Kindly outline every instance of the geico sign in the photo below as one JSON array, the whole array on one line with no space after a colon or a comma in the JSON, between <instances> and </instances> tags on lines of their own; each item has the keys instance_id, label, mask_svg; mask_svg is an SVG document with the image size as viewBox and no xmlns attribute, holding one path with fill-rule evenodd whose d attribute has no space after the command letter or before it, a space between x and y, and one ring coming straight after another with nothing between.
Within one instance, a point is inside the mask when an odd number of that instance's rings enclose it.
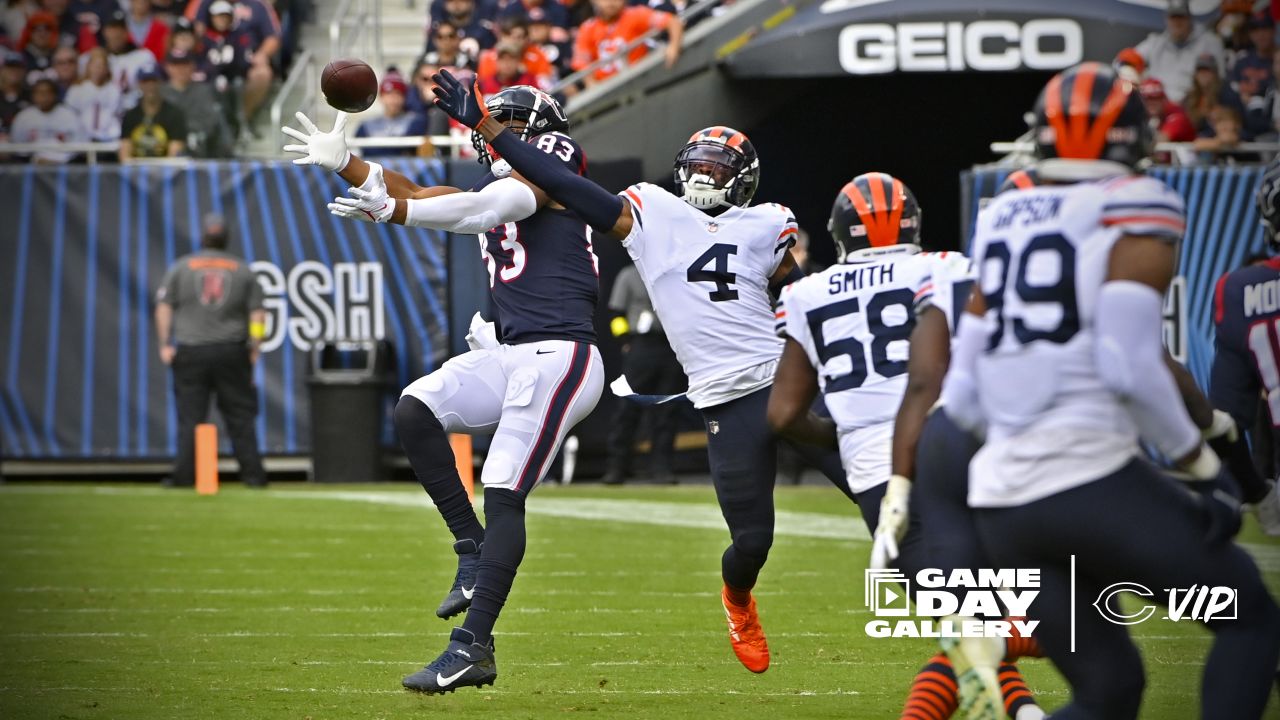
<instances>
[{"instance_id":1,"label":"geico sign","mask_svg":"<svg viewBox=\"0 0 1280 720\"><path fill-rule=\"evenodd\" d=\"M881 74L898 70L910 72L979 71L1008 71L1023 67L1040 70L1067 68L1083 59L1083 32L1078 22L1064 18L1031 20L1023 24L1005 20L987 20L968 23L956 22L934 22L850 25L841 30L838 41L839 62L844 70L853 74Z\"/></svg>"}]
</instances>

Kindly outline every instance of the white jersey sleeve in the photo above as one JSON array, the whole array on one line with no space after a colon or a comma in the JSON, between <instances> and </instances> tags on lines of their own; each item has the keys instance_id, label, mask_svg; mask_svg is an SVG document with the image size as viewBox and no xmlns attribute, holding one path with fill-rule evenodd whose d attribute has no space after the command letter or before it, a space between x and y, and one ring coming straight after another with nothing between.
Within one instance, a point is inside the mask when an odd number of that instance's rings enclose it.
<instances>
[{"instance_id":1,"label":"white jersey sleeve","mask_svg":"<svg viewBox=\"0 0 1280 720\"><path fill-rule=\"evenodd\" d=\"M1185 205L1180 195L1161 181L1147 176L1133 175L1105 182L1100 185L1107 198L1101 209L1101 223L1103 227L1116 229L1127 235L1164 237L1172 242L1180 241L1185 231Z\"/></svg>"},{"instance_id":2,"label":"white jersey sleeve","mask_svg":"<svg viewBox=\"0 0 1280 720\"><path fill-rule=\"evenodd\" d=\"M630 205L633 221L630 233L621 241L636 265L671 344L689 380L689 397L697 408L725 403L771 384L783 343L773 331L774 309L767 287L795 236L794 218L788 209L777 205L731 208L714 217L688 205L678 197L654 185L643 183L628 187L621 195Z\"/></svg>"},{"instance_id":3,"label":"white jersey sleeve","mask_svg":"<svg viewBox=\"0 0 1280 720\"><path fill-rule=\"evenodd\" d=\"M960 313L964 311L976 279L976 273L973 262L961 252L939 252L935 253L923 253L919 256L927 263L925 275L914 299L915 313L917 317L928 307L935 307L943 313L953 335L956 329Z\"/></svg>"}]
</instances>

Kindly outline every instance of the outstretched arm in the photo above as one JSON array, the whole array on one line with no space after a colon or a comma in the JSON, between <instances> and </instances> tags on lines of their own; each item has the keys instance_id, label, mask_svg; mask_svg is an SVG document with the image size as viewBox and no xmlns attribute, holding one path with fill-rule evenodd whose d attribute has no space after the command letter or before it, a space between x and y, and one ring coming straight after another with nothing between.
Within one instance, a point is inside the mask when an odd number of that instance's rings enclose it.
<instances>
[{"instance_id":1,"label":"outstretched arm","mask_svg":"<svg viewBox=\"0 0 1280 720\"><path fill-rule=\"evenodd\" d=\"M915 462L920 435L929 410L940 396L942 386L950 361L950 332L945 314L937 307L928 307L920 314L910 337L907 371L907 386L895 420L892 445L892 474L914 480Z\"/></svg>"},{"instance_id":2,"label":"outstretched arm","mask_svg":"<svg viewBox=\"0 0 1280 720\"><path fill-rule=\"evenodd\" d=\"M362 186L348 188L349 197L338 197L328 206L332 214L345 218L376 222L388 222L468 234L480 233L497 226L527 218L547 201L546 197L518 179L508 177L492 182L475 192L459 192L422 198L391 198L383 181L383 169L378 163L370 163L367 178Z\"/></svg>"},{"instance_id":3,"label":"outstretched arm","mask_svg":"<svg viewBox=\"0 0 1280 720\"><path fill-rule=\"evenodd\" d=\"M347 147L345 130L349 115L340 111L330 132L321 132L311 119L301 112L297 112L295 116L304 131L287 126L281 128L282 132L301 143L285 145L283 150L303 156L292 160L297 165L317 165L334 172L355 187L362 187L368 179L373 163L368 163L351 153ZM423 187L416 184L401 173L383 170L383 180L389 197L398 199L425 198L461 192L458 188L445 186Z\"/></svg>"},{"instance_id":4,"label":"outstretched arm","mask_svg":"<svg viewBox=\"0 0 1280 720\"><path fill-rule=\"evenodd\" d=\"M432 76L437 85L433 90L437 97L435 104L461 123L477 130L514 170L558 203L572 210L597 231L621 240L631 233L632 217L628 203L590 180L575 173L549 155L522 140L489 115L487 110L479 101L478 86L469 92L447 69Z\"/></svg>"}]
</instances>

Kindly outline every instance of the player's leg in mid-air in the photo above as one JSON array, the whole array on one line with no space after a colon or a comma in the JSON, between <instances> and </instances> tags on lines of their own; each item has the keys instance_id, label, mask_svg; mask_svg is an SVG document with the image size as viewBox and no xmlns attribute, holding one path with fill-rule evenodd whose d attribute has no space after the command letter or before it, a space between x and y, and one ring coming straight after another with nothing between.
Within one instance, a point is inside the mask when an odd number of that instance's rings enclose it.
<instances>
[{"instance_id":1,"label":"player's leg in mid-air","mask_svg":"<svg viewBox=\"0 0 1280 720\"><path fill-rule=\"evenodd\" d=\"M751 591L767 558L773 541L774 521L773 491L776 478L776 446L765 415L769 394L768 387L732 401L702 409L707 431L710 470L720 508L730 532L731 542L722 555L722 601L726 613L733 650L743 665L753 672L764 672L769 666L769 650Z\"/></svg>"},{"instance_id":2,"label":"player's leg in mid-air","mask_svg":"<svg viewBox=\"0 0 1280 720\"><path fill-rule=\"evenodd\" d=\"M497 676L491 635L525 552L525 500L529 492L542 480L569 430L593 410L603 387L604 373L598 349L589 343L548 340L517 345L502 345L472 360L473 352L460 357L468 368L479 369L473 374L422 380L405 392L433 410L439 424L466 430L494 429L494 437L481 475L487 521L478 557L469 559L475 565L469 612L462 627L453 629L446 651L420 671L404 679L406 688L433 693L450 692L459 687L491 684ZM485 399L486 410L497 400L498 416L476 414L468 417L458 408L470 405L473 393ZM459 508L446 518L452 528L472 528ZM419 417L420 425L435 426Z\"/></svg>"}]
</instances>

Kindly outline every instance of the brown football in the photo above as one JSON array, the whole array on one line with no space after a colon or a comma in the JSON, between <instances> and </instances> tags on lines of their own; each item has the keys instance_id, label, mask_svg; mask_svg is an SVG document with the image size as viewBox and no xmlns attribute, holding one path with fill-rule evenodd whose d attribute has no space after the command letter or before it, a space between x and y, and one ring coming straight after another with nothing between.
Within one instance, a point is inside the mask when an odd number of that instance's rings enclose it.
<instances>
[{"instance_id":1,"label":"brown football","mask_svg":"<svg viewBox=\"0 0 1280 720\"><path fill-rule=\"evenodd\" d=\"M344 58L332 60L324 68L321 75L321 89L328 104L339 110L351 113L361 112L369 108L375 101L378 91L378 81L372 68L366 63L358 59Z\"/></svg>"}]
</instances>

